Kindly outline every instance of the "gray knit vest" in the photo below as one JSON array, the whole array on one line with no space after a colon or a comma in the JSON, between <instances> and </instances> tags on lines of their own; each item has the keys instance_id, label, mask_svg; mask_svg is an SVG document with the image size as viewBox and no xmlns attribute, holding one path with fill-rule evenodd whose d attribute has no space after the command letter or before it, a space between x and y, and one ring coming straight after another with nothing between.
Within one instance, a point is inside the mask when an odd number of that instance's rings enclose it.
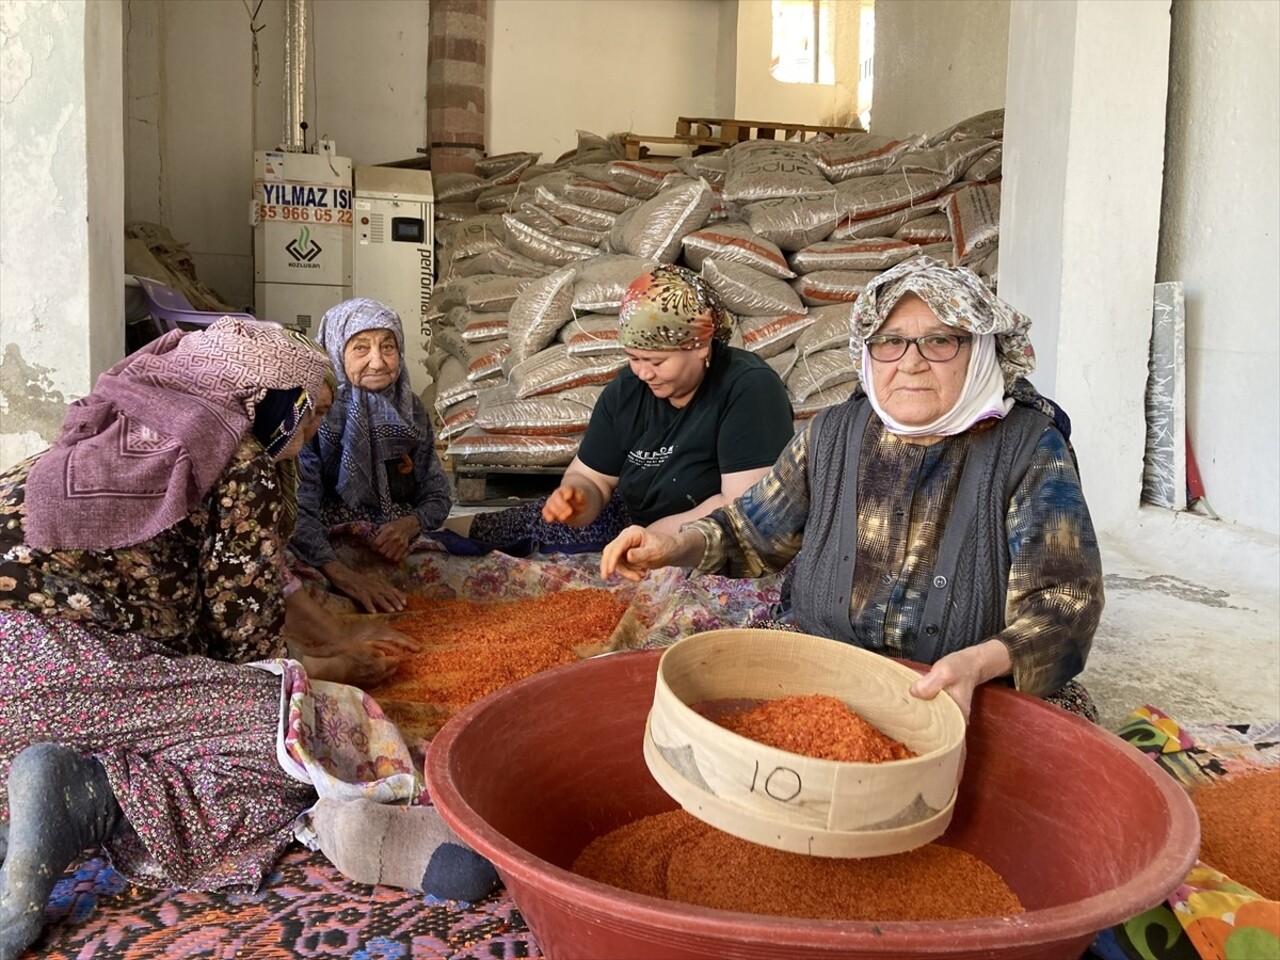
<instances>
[{"instance_id":1,"label":"gray knit vest","mask_svg":"<svg viewBox=\"0 0 1280 960\"><path fill-rule=\"evenodd\" d=\"M911 658L929 665L949 652L971 646L991 637L1005 627L1005 603L1010 563L1005 524L1009 500L1028 468L1037 445L1051 419L1035 410L1017 403L995 427L973 434L954 502L947 517L928 591L923 598L923 616L908 611L907 621L922 624ZM855 643L848 601L856 562L856 548L859 457L871 407L864 395L819 413L812 428L808 458L810 509L793 578L792 597L795 622L805 632Z\"/></svg>"}]
</instances>

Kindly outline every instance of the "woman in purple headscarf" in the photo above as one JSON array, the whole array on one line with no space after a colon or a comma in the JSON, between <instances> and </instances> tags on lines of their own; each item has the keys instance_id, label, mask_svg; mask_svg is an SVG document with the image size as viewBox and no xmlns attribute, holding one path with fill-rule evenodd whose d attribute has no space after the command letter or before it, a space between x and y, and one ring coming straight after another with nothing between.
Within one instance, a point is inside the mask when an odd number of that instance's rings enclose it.
<instances>
[{"instance_id":1,"label":"woman in purple headscarf","mask_svg":"<svg viewBox=\"0 0 1280 960\"><path fill-rule=\"evenodd\" d=\"M301 560L322 571L334 586L370 612L401 610L406 597L383 580L356 572L338 559L327 533L333 525L360 521L371 522L377 527L370 546L386 560L399 563L420 534L437 529L451 509L451 490L434 447L434 437L425 407L412 390L404 363L403 330L396 311L374 300L359 298L341 302L325 314L317 337L333 362L339 381L338 394L315 439L305 446L300 457L299 517L290 547Z\"/></svg>"}]
</instances>

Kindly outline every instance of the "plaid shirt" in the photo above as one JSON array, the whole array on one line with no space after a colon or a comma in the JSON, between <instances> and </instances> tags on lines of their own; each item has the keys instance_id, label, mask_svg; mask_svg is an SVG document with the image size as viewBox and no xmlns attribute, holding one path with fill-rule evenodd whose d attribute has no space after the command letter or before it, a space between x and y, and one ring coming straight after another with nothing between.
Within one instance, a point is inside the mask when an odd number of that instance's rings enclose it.
<instances>
[{"instance_id":1,"label":"plaid shirt","mask_svg":"<svg viewBox=\"0 0 1280 960\"><path fill-rule=\"evenodd\" d=\"M1096 539L1072 455L1060 431L1046 427L1027 472L1008 505L1005 528L1011 562L1003 630L995 636L1009 646L1016 688L1040 696L1053 692L1082 670L1103 605L1102 571ZM896 656L912 659L930 580L950 508L956 494L972 431L928 446L907 443L884 430L879 418L871 417L864 436L858 476L857 560L850 598L850 617L859 646ZM698 570L754 578L783 569L800 549L810 505L808 476L809 428L795 437L768 475L735 502L690 525L705 535L708 545ZM806 589L803 583L792 583L793 592Z\"/></svg>"}]
</instances>

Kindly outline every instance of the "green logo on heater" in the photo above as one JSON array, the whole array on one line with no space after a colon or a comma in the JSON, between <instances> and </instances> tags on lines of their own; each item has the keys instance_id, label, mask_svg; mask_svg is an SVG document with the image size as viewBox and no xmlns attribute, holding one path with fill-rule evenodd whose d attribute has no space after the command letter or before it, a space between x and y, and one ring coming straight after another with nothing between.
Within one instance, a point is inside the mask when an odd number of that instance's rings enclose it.
<instances>
[{"instance_id":1,"label":"green logo on heater","mask_svg":"<svg viewBox=\"0 0 1280 960\"><path fill-rule=\"evenodd\" d=\"M315 259L322 251L322 247L316 242L311 240L309 228L304 226L300 230L298 237L287 244L285 249L294 260L300 263L308 263Z\"/></svg>"}]
</instances>

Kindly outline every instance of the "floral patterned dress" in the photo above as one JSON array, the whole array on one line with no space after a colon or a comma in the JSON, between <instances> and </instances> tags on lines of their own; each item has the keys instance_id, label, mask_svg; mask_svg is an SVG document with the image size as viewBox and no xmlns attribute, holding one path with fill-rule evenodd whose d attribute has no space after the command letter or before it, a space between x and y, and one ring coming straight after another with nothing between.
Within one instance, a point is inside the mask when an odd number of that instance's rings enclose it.
<instances>
[{"instance_id":1,"label":"floral patterned dress","mask_svg":"<svg viewBox=\"0 0 1280 960\"><path fill-rule=\"evenodd\" d=\"M23 546L24 486L30 460L0 476L0 822L8 821L7 775L14 756L32 742L57 742L94 756L102 763L128 824L106 843L116 867L134 882L201 889L255 889L293 837L294 818L315 800L314 788L286 774L276 756L281 690L279 677L238 664L282 654L283 576L276 528L283 504L276 470L256 441L245 440L196 512L148 542L114 550L42 552Z\"/></svg>"}]
</instances>

